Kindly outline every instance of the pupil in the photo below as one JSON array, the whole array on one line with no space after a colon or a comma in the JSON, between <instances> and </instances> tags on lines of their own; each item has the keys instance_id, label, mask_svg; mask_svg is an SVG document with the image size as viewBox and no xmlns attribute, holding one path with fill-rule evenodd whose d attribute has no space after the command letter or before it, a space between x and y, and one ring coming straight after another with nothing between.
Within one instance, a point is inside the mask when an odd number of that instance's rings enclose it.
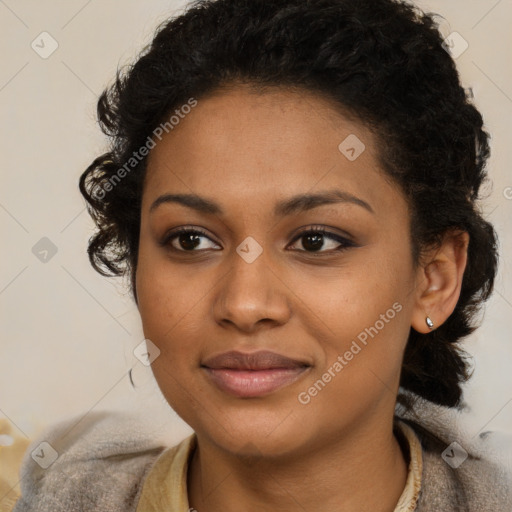
<instances>
[{"instance_id":1,"label":"pupil","mask_svg":"<svg viewBox=\"0 0 512 512\"><path fill-rule=\"evenodd\" d=\"M310 234L305 236L305 240L303 243L303 245L306 250L310 250L315 251L322 248L323 242L323 235L319 234Z\"/></svg>"},{"instance_id":2,"label":"pupil","mask_svg":"<svg viewBox=\"0 0 512 512\"><path fill-rule=\"evenodd\" d=\"M198 235L193 233L188 233L190 234L184 233L186 234L181 234L179 238L179 241L181 245L184 249L192 249L196 247L200 244L199 237Z\"/></svg>"}]
</instances>

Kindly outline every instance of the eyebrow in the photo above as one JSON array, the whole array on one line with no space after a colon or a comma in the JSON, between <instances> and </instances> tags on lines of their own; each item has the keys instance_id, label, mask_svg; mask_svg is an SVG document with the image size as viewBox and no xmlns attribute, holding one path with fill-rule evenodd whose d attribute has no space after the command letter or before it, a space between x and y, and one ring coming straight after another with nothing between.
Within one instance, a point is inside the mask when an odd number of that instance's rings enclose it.
<instances>
[{"instance_id":1,"label":"eyebrow","mask_svg":"<svg viewBox=\"0 0 512 512\"><path fill-rule=\"evenodd\" d=\"M277 203L274 208L274 216L284 217L292 214L307 211L325 205L340 203L346 203L358 205L373 214L375 213L369 203L349 193L338 190L330 190L325 192L300 194ZM149 211L150 213L157 209L161 204L175 203L180 204L201 213L213 215L221 215L225 213L222 207L212 200L200 196L196 194L164 194L156 199L152 204Z\"/></svg>"}]
</instances>

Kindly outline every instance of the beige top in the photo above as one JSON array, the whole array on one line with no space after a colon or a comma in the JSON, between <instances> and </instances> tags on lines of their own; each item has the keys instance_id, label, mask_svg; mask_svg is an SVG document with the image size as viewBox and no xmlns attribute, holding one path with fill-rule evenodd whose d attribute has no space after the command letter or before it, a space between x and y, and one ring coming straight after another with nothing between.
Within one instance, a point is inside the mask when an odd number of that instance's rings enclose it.
<instances>
[{"instance_id":1,"label":"beige top","mask_svg":"<svg viewBox=\"0 0 512 512\"><path fill-rule=\"evenodd\" d=\"M191 512L195 510L189 506L187 490L187 476L189 460L196 446L196 436L192 435L176 446L165 450L159 457L146 478L136 512L156 512L165 510L167 512ZM413 430L403 422L397 421L397 431L408 462L408 474L405 487L393 512L411 512L415 510L421 486L422 468L422 450L420 442Z\"/></svg>"}]
</instances>

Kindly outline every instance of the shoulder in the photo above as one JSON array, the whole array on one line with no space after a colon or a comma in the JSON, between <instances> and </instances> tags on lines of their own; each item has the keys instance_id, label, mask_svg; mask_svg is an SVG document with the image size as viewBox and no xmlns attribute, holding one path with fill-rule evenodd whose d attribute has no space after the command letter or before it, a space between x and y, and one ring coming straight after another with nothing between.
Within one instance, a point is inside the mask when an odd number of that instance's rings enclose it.
<instances>
[{"instance_id":1,"label":"shoulder","mask_svg":"<svg viewBox=\"0 0 512 512\"><path fill-rule=\"evenodd\" d=\"M421 488L416 512L446 511L463 512L488 512L512 510L512 475L504 460L499 460L494 441L499 434L488 433L484 435L472 437L464 434L455 421L444 414L441 419L435 420L431 417L425 421L417 419L402 419L415 433L421 444L422 450L422 471ZM506 435L501 439L511 447L512 436Z\"/></svg>"},{"instance_id":2,"label":"shoulder","mask_svg":"<svg viewBox=\"0 0 512 512\"><path fill-rule=\"evenodd\" d=\"M14 512L46 511L59 512L69 512L86 510L123 511L135 510L137 502L145 475L166 447L151 437L143 423L127 413L113 412L94 412L82 417L72 418L51 427L30 444L23 458L20 474L21 497L16 504Z\"/></svg>"}]
</instances>

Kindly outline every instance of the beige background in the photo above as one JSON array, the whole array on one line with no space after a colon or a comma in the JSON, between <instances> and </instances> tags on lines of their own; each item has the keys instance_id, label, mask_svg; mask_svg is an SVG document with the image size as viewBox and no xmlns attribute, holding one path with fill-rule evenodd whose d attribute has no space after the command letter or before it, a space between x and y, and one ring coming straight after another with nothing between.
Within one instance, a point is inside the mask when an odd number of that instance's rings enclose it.
<instances>
[{"instance_id":1,"label":"beige background","mask_svg":"<svg viewBox=\"0 0 512 512\"><path fill-rule=\"evenodd\" d=\"M147 369L134 358L132 350L144 339L136 308L120 280L101 278L90 267L84 250L93 228L77 188L78 176L105 145L95 121L96 98L113 77L118 65L128 62L149 41L156 25L186 4L180 1L54 1L0 0L0 24L2 65L0 69L0 108L2 123L2 186L0 190L0 225L2 237L0 284L1 343L0 348L0 417L7 417L22 436L33 437L45 426L67 417L102 409L140 410L145 417L164 421L172 438L181 439L189 430L168 408ZM493 155L489 167L494 184L482 208L500 234L502 260L494 298L488 303L483 326L465 344L475 361L475 372L465 396L472 409L463 416L469 432L477 433L487 430L512 431L512 347L510 330L512 313L512 231L510 227L512 207L512 147L512 95L511 38L512 6L511 0L423 0L418 5L443 15L442 30L445 36L457 30L470 45L457 61L465 87L471 87L492 136ZM45 60L30 47L44 30L58 42L58 49ZM43 264L31 250L45 236L57 247L57 253ZM139 387L135 392L130 385L127 373L131 367Z\"/></svg>"}]
</instances>

